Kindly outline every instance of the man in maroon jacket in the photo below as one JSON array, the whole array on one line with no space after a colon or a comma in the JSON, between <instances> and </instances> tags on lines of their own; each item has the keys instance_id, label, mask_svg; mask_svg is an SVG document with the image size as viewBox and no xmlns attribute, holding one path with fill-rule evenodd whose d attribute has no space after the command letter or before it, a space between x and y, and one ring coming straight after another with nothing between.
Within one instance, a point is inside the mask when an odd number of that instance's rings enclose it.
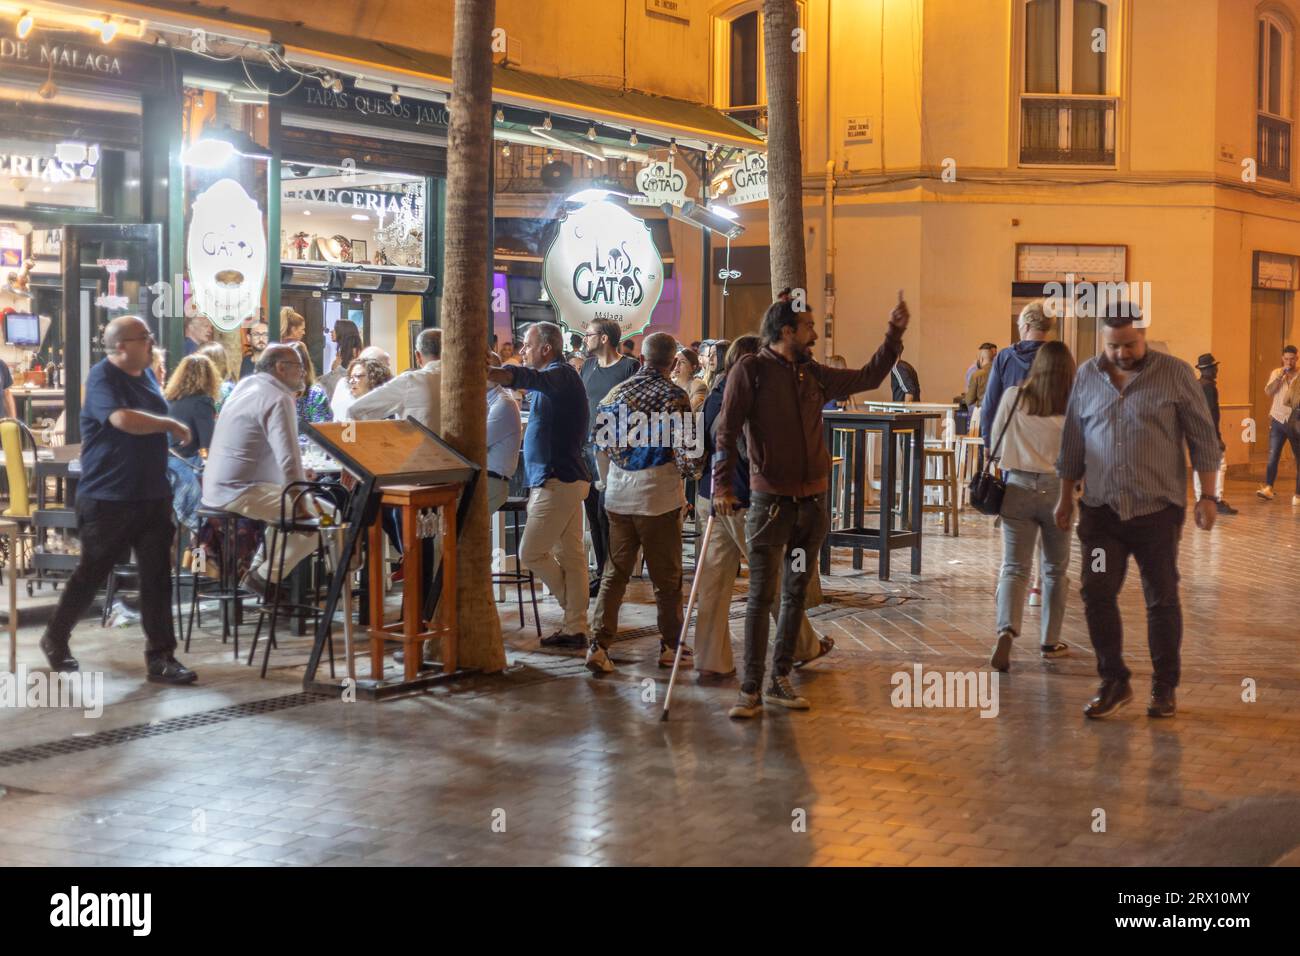
<instances>
[{"instance_id":1,"label":"man in maroon jacket","mask_svg":"<svg viewBox=\"0 0 1300 956\"><path fill-rule=\"evenodd\" d=\"M870 361L859 370L829 368L812 359L811 349L818 336L810 312L798 312L784 295L766 311L760 332L766 346L756 355L744 357L728 375L715 439L713 508L716 514L727 515L738 505L731 486L738 434L746 428L751 474L752 501L747 516L750 579L745 630L745 675L737 702L729 716L746 719L761 714L762 700L792 709L810 709L808 701L794 692L789 676L806 590L826 529L826 499L831 461L824 441L822 409L828 403L877 387L888 377L902 351L902 337L910 318L901 296L891 315L884 341ZM762 694L770 611L775 595L779 565L784 560L785 566L770 685Z\"/></svg>"}]
</instances>

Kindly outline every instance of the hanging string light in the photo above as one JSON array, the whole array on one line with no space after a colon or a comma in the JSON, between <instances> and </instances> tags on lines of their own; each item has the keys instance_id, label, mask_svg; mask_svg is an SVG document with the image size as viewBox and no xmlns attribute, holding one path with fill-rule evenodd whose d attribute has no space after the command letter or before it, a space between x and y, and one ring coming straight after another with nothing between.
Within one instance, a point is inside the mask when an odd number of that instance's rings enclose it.
<instances>
[{"instance_id":1,"label":"hanging string light","mask_svg":"<svg viewBox=\"0 0 1300 956\"><path fill-rule=\"evenodd\" d=\"M23 10L17 23L16 32L18 39L26 39L31 32L34 26L34 19L32 15L29 11Z\"/></svg>"},{"instance_id":2,"label":"hanging string light","mask_svg":"<svg viewBox=\"0 0 1300 956\"><path fill-rule=\"evenodd\" d=\"M670 141L669 150L669 154L675 156L677 152L677 147L676 142L674 137Z\"/></svg>"},{"instance_id":3,"label":"hanging string light","mask_svg":"<svg viewBox=\"0 0 1300 956\"><path fill-rule=\"evenodd\" d=\"M597 128L595 124L591 124L587 132L587 139L594 142L597 138Z\"/></svg>"},{"instance_id":4,"label":"hanging string light","mask_svg":"<svg viewBox=\"0 0 1300 956\"><path fill-rule=\"evenodd\" d=\"M504 112L502 108L498 107L495 113L495 121L498 123L502 123L505 121L505 117Z\"/></svg>"},{"instance_id":5,"label":"hanging string light","mask_svg":"<svg viewBox=\"0 0 1300 956\"><path fill-rule=\"evenodd\" d=\"M544 116L542 125L543 129L549 131L552 129L552 120L549 113Z\"/></svg>"},{"instance_id":6,"label":"hanging string light","mask_svg":"<svg viewBox=\"0 0 1300 956\"><path fill-rule=\"evenodd\" d=\"M502 147L501 153L503 157L510 157L510 146L509 142L505 142Z\"/></svg>"},{"instance_id":7,"label":"hanging string light","mask_svg":"<svg viewBox=\"0 0 1300 956\"><path fill-rule=\"evenodd\" d=\"M101 39L104 44L110 44L116 35L118 28L117 24L106 17L99 22L99 27Z\"/></svg>"},{"instance_id":8,"label":"hanging string light","mask_svg":"<svg viewBox=\"0 0 1300 956\"><path fill-rule=\"evenodd\" d=\"M401 97L396 85L392 87L392 92L389 98L390 104L396 106L401 104Z\"/></svg>"},{"instance_id":9,"label":"hanging string light","mask_svg":"<svg viewBox=\"0 0 1300 956\"><path fill-rule=\"evenodd\" d=\"M586 161L587 169L591 171L594 167L594 160L589 156Z\"/></svg>"},{"instance_id":10,"label":"hanging string light","mask_svg":"<svg viewBox=\"0 0 1300 956\"><path fill-rule=\"evenodd\" d=\"M545 155L546 162L549 164L555 161L555 155L553 149L547 149Z\"/></svg>"},{"instance_id":11,"label":"hanging string light","mask_svg":"<svg viewBox=\"0 0 1300 956\"><path fill-rule=\"evenodd\" d=\"M629 139L629 145L634 147L638 145L638 138L635 130L632 130Z\"/></svg>"}]
</instances>

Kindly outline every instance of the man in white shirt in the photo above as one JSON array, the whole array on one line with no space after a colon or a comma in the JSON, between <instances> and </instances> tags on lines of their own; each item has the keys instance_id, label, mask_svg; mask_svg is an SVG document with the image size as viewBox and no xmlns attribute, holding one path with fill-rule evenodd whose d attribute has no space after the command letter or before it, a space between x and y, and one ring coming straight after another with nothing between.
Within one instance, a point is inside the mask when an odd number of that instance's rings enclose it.
<instances>
[{"instance_id":1,"label":"man in white shirt","mask_svg":"<svg viewBox=\"0 0 1300 956\"><path fill-rule=\"evenodd\" d=\"M606 674L615 669L607 654L609 642L617 631L618 614L638 551L643 552L655 593L661 642L660 667L672 667L682 628L682 549L681 526L685 478L698 476L703 466L702 434L685 392L669 378L677 353L677 341L668 333L651 333L641 343L645 364L635 375L614 387L599 405L594 432L596 447L610 459L605 482L605 503L609 521L609 553L593 613L594 636L585 663L594 674ZM682 665L691 667L690 651L682 649Z\"/></svg>"},{"instance_id":2,"label":"man in white shirt","mask_svg":"<svg viewBox=\"0 0 1300 956\"><path fill-rule=\"evenodd\" d=\"M425 328L416 339L415 368L395 377L352 402L347 414L354 420L372 420L388 418L395 415L402 420L412 417L435 433L441 431L440 404L441 374L440 370L441 330Z\"/></svg>"},{"instance_id":3,"label":"man in white shirt","mask_svg":"<svg viewBox=\"0 0 1300 956\"><path fill-rule=\"evenodd\" d=\"M511 393L495 383L490 383L487 393L487 484L488 511L491 515L501 508L508 496L509 482L517 469L522 438L522 424L518 405ZM489 353L489 366L500 366L502 361L497 353Z\"/></svg>"},{"instance_id":4,"label":"man in white shirt","mask_svg":"<svg viewBox=\"0 0 1300 956\"><path fill-rule=\"evenodd\" d=\"M1284 446L1290 445L1297 466L1297 475L1295 493L1292 504L1300 505L1300 442L1292 432L1288 424L1294 409L1286 403L1290 394L1300 381L1300 372L1297 368L1297 346L1287 345L1283 350L1281 367L1274 370L1265 386L1265 393L1272 398L1269 425L1269 451L1266 468L1266 482L1256 493L1261 499L1270 500L1274 499L1274 486Z\"/></svg>"},{"instance_id":5,"label":"man in white shirt","mask_svg":"<svg viewBox=\"0 0 1300 956\"><path fill-rule=\"evenodd\" d=\"M214 431L203 476L202 503L260 521L279 521L282 490L288 483L307 480L298 441L295 399L304 379L304 367L293 347L276 343L268 346L257 362L255 373L241 380L224 403ZM313 534L292 534L284 541L286 574L314 550L318 538ZM245 576L243 586L266 595L269 583L278 584L277 567L273 568L266 557ZM319 509L322 504L312 501L312 506Z\"/></svg>"}]
</instances>

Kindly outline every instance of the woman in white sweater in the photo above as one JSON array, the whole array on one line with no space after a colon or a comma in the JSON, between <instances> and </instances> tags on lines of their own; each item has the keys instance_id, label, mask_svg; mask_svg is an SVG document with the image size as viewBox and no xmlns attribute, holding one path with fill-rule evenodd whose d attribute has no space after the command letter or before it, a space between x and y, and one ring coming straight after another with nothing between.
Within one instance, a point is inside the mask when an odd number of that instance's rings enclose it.
<instances>
[{"instance_id":1,"label":"woman in white sweater","mask_svg":"<svg viewBox=\"0 0 1300 956\"><path fill-rule=\"evenodd\" d=\"M1024 382L1003 392L991 433L995 442L993 454L1004 474L1006 490L1001 510L1003 560L997 590L997 641L990 666L1004 672L1009 670L1012 641L1020 634L1035 542L1039 542L1043 592L1040 652L1044 659L1068 655L1068 646L1059 639L1067 597L1067 572L1070 549L1069 534L1056 527L1054 511L1060 485L1055 467L1061 444L1067 403L1075 374L1075 363L1068 348L1061 342L1046 342L1039 350Z\"/></svg>"}]
</instances>

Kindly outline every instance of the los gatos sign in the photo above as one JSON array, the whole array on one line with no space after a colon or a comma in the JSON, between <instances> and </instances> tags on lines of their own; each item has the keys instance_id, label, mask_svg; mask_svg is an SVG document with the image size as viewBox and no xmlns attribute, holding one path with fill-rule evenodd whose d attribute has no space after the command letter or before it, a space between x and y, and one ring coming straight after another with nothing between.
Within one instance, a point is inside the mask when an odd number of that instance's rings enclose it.
<instances>
[{"instance_id":1,"label":"los gatos sign","mask_svg":"<svg viewBox=\"0 0 1300 956\"><path fill-rule=\"evenodd\" d=\"M234 331L246 320L258 314L267 268L267 246L260 208L238 182L224 177L204 191L193 203L186 257L193 289L193 309L207 316L215 327L224 331Z\"/></svg>"},{"instance_id":2,"label":"los gatos sign","mask_svg":"<svg viewBox=\"0 0 1300 956\"><path fill-rule=\"evenodd\" d=\"M545 254L542 271L543 282L561 325L570 332L582 332L590 321L608 319L618 322L624 338L641 333L649 324L662 292L664 281L662 260L653 242L648 224L612 202L602 200L587 203L561 218L558 233Z\"/></svg>"}]
</instances>

